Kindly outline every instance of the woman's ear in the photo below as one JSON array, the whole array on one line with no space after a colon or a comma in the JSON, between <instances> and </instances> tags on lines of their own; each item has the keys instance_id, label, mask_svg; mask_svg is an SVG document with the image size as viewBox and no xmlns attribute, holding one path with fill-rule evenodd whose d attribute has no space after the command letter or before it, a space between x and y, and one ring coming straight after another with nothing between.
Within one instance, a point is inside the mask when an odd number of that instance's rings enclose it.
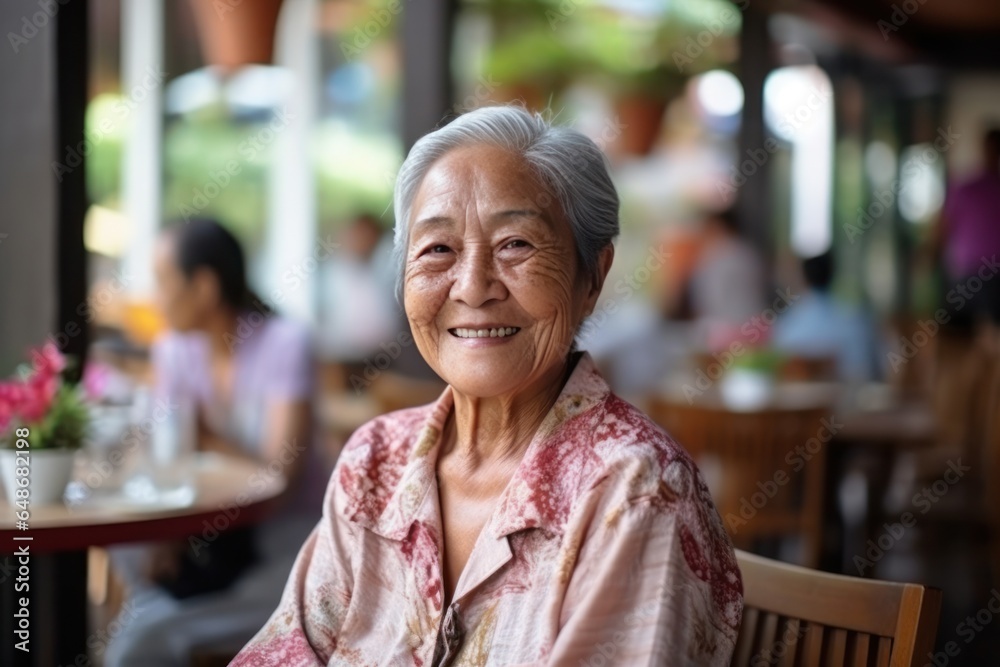
<instances>
[{"instance_id":1,"label":"woman's ear","mask_svg":"<svg viewBox=\"0 0 1000 667\"><path fill-rule=\"evenodd\" d=\"M608 243L600 252L596 269L590 277L588 285L588 292L586 296L586 306L584 311L587 317L593 312L614 258L614 247L612 243Z\"/></svg>"}]
</instances>

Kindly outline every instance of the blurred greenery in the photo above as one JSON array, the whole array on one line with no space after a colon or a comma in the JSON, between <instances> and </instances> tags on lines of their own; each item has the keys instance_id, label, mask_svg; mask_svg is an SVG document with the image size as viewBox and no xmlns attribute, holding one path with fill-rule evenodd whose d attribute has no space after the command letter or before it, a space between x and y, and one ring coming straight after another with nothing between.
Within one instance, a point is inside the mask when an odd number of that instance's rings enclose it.
<instances>
[{"instance_id":1,"label":"blurred greenery","mask_svg":"<svg viewBox=\"0 0 1000 667\"><path fill-rule=\"evenodd\" d=\"M583 0L572 2L552 0L490 0L483 2L467 2L466 6L488 14L494 31L493 43L484 63L484 70L497 80L509 85L529 82L556 94L571 83L581 80L594 80L613 91L640 92L656 97L671 96L679 89L678 83L693 74L715 68L734 59L732 37L738 34L741 23L739 10L727 0L675 0L669 3L651 3L645 16L612 10L609 6ZM708 31L707 46L695 41L702 31ZM678 67L677 54L692 61ZM691 44L694 51L684 51Z\"/></svg>"},{"instance_id":2,"label":"blurred greenery","mask_svg":"<svg viewBox=\"0 0 1000 667\"><path fill-rule=\"evenodd\" d=\"M164 187L162 208L164 220L211 216L219 219L232 229L244 243L256 248L263 238L267 213L268 172L273 158L274 137L265 120L249 123L234 121L217 108L167 123L164 134ZM346 122L330 118L316 124L312 146L321 229L329 228L359 211L371 211L380 216L390 206L395 173L402 161L402 149L397 139L375 131L359 131ZM92 202L115 209L120 198L122 147L127 125L120 123L94 143L87 157L88 192ZM117 96L103 95L92 101L87 114L88 136L97 136L95 129L113 117Z\"/></svg>"}]
</instances>

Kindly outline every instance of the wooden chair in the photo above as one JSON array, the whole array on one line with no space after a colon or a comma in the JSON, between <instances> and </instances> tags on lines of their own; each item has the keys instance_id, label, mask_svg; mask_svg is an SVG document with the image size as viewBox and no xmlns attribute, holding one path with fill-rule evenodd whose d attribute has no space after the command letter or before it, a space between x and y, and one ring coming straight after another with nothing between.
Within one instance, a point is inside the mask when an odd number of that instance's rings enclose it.
<instances>
[{"instance_id":1,"label":"wooden chair","mask_svg":"<svg viewBox=\"0 0 1000 667\"><path fill-rule=\"evenodd\" d=\"M986 379L983 388L981 409L980 413L985 421L981 462L982 461L985 494L983 499L990 538L990 557L993 581L1000 580L1000 327L994 327L984 335L987 357L985 361L986 371Z\"/></svg>"},{"instance_id":2,"label":"wooden chair","mask_svg":"<svg viewBox=\"0 0 1000 667\"><path fill-rule=\"evenodd\" d=\"M745 606L742 625L731 663L731 667L758 667L762 665L778 665L782 667L914 667L926 664L928 653L933 651L941 603L941 590L925 586L863 579L814 571L737 551L737 558L743 577Z\"/></svg>"},{"instance_id":3,"label":"wooden chair","mask_svg":"<svg viewBox=\"0 0 1000 667\"><path fill-rule=\"evenodd\" d=\"M828 434L821 421L830 413L826 408L790 409L770 409L753 412L732 412L721 407L693 404L662 397L652 397L649 402L650 416L689 452L702 469L721 517L737 547L751 549L762 539L801 535L804 543L802 564L811 568L818 565L822 544L822 526L827 444L821 441Z\"/></svg>"}]
</instances>

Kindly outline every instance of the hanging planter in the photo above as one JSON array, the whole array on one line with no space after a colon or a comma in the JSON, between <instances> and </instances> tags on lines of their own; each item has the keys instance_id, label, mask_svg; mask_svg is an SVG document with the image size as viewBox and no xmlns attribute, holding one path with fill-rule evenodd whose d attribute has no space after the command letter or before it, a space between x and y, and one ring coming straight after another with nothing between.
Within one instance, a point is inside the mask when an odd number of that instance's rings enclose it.
<instances>
[{"instance_id":1,"label":"hanging planter","mask_svg":"<svg viewBox=\"0 0 1000 667\"><path fill-rule=\"evenodd\" d=\"M208 64L218 67L228 74L246 65L253 64L271 64L273 59L276 24L283 0L188 0L193 10L203 56Z\"/></svg>"}]
</instances>

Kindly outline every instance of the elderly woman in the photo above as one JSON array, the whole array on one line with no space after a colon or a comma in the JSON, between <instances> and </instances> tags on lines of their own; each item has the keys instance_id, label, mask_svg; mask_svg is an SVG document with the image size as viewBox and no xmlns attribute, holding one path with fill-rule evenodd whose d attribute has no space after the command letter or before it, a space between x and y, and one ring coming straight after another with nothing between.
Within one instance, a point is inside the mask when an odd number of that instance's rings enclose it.
<instances>
[{"instance_id":1,"label":"elderly woman","mask_svg":"<svg viewBox=\"0 0 1000 667\"><path fill-rule=\"evenodd\" d=\"M346 444L327 491L323 519L302 548L278 610L232 664L237 666L266 665L729 665L742 612L742 585L733 550L700 476L688 455L642 413L610 392L587 353L574 351L574 334L594 308L614 255L612 242L618 233L618 198L599 148L577 131L555 127L517 107L491 107L469 113L416 142L401 170L395 190L396 248L402 267L400 291L419 351L449 386L435 403L380 416L358 430Z\"/></svg>"}]
</instances>

